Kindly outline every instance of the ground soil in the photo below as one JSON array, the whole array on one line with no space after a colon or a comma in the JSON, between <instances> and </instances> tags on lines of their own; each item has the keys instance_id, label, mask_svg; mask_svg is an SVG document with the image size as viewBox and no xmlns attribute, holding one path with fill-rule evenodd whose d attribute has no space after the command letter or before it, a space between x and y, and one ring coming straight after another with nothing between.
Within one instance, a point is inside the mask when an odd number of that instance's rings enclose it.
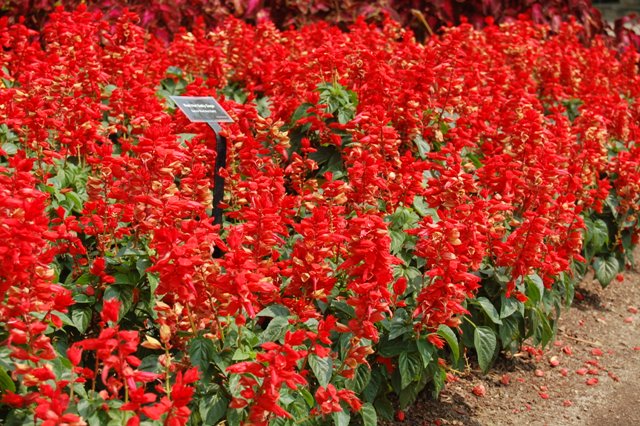
<instances>
[{"instance_id":1,"label":"ground soil","mask_svg":"<svg viewBox=\"0 0 640 426\"><path fill-rule=\"evenodd\" d=\"M614 282L605 289L591 279L584 280L578 287L574 306L560 318L557 340L541 354L533 354L526 351L499 360L494 369L487 375L472 370L462 374L456 382L449 383L436 402L427 394L420 396L416 404L407 411L403 425L598 425L640 425L640 312L640 272L635 268L624 274L624 282ZM476 396L471 390L478 385L484 385L486 392L484 396Z\"/></svg>"}]
</instances>

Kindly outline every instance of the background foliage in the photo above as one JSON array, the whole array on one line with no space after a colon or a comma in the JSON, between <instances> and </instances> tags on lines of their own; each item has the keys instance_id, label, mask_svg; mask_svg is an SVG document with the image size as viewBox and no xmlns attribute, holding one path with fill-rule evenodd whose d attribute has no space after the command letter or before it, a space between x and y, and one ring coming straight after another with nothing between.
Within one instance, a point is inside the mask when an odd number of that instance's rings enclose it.
<instances>
[{"instance_id":1,"label":"background foliage","mask_svg":"<svg viewBox=\"0 0 640 426\"><path fill-rule=\"evenodd\" d=\"M387 15L405 27L411 28L420 38L449 24L457 25L467 20L477 28L484 26L486 17L490 17L497 23L514 21L521 14L526 14L536 23L549 25L556 31L560 23L572 17L582 23L588 36L603 32L604 25L599 11L592 6L590 0L548 0L544 1L530 0L509 1L497 0L486 1L472 0L384 0L372 1L352 0L339 2L324 0L233 0L199 0L195 1L175 0L134 1L112 0L105 1L85 0L66 0L59 3L71 9L85 2L91 10L99 10L108 18L118 17L125 8L140 15L140 24L162 38L171 38L182 26L191 29L201 19L210 27L222 21L225 17L232 16L254 23L270 20L280 28L286 28L291 25L298 27L305 24L321 21L339 25L343 28L353 23L360 16L379 22ZM0 10L4 14L13 18L23 16L27 25L39 30L58 3L42 1L36 2L29 0L8 0ZM622 27L617 36L622 37Z\"/></svg>"}]
</instances>

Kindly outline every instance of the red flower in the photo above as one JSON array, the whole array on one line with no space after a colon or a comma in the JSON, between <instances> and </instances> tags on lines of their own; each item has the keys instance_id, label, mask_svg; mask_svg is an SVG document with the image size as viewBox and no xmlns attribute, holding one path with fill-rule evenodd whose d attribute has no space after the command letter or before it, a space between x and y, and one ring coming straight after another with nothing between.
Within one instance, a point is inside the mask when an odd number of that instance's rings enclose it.
<instances>
[{"instance_id":1,"label":"red flower","mask_svg":"<svg viewBox=\"0 0 640 426\"><path fill-rule=\"evenodd\" d=\"M103 321L108 322L110 321L114 323L118 323L119 311L121 304L117 299L112 299L103 301L103 308L101 313L101 317Z\"/></svg>"}]
</instances>

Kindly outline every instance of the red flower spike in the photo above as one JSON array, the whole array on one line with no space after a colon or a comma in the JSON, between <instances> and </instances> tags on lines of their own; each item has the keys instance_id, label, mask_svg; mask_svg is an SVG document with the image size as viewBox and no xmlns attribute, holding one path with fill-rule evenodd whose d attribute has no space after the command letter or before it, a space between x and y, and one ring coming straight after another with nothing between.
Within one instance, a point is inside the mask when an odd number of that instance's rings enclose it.
<instances>
[{"instance_id":1,"label":"red flower spike","mask_svg":"<svg viewBox=\"0 0 640 426\"><path fill-rule=\"evenodd\" d=\"M443 338L437 334L433 333L432 333L428 335L427 336L428 341L439 349L440 349L444 348L445 342Z\"/></svg>"},{"instance_id":2,"label":"red flower spike","mask_svg":"<svg viewBox=\"0 0 640 426\"><path fill-rule=\"evenodd\" d=\"M110 299L103 302L103 308L101 313L101 317L103 321L117 323L118 319L120 306L121 304L119 300L115 299Z\"/></svg>"}]
</instances>

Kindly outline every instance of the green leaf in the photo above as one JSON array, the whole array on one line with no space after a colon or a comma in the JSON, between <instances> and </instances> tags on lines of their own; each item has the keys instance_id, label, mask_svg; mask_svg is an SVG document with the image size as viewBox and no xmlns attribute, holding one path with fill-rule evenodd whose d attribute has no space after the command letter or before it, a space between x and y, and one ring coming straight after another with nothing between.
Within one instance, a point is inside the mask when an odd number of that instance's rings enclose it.
<instances>
[{"instance_id":1,"label":"green leaf","mask_svg":"<svg viewBox=\"0 0 640 426\"><path fill-rule=\"evenodd\" d=\"M594 258L593 266L595 271L595 275L602 287L607 287L610 283L620 271L620 264L617 258L613 255L606 258L598 257Z\"/></svg>"},{"instance_id":2,"label":"green leaf","mask_svg":"<svg viewBox=\"0 0 640 426\"><path fill-rule=\"evenodd\" d=\"M342 312L348 316L348 318L355 318L355 311L354 307L350 305L343 301L335 300L331 301L331 306L336 309Z\"/></svg>"},{"instance_id":3,"label":"green leaf","mask_svg":"<svg viewBox=\"0 0 640 426\"><path fill-rule=\"evenodd\" d=\"M290 325L287 317L279 316L273 318L269 323L267 327L260 335L259 342L261 343L272 342L276 342L283 338L286 332L290 327Z\"/></svg>"},{"instance_id":4,"label":"green leaf","mask_svg":"<svg viewBox=\"0 0 640 426\"><path fill-rule=\"evenodd\" d=\"M234 361L240 361L249 359L253 359L255 356L255 352L249 349L246 349L242 347L236 349L231 359Z\"/></svg>"},{"instance_id":5,"label":"green leaf","mask_svg":"<svg viewBox=\"0 0 640 426\"><path fill-rule=\"evenodd\" d=\"M368 385L371 379L371 369L366 365L361 365L357 367L354 378L347 381L347 385L350 390L352 390L358 394L362 392Z\"/></svg>"},{"instance_id":6,"label":"green leaf","mask_svg":"<svg viewBox=\"0 0 640 426\"><path fill-rule=\"evenodd\" d=\"M77 411L82 417L86 419L87 418L96 411L96 405L97 404L92 401L87 400L83 399L80 399L77 404Z\"/></svg>"},{"instance_id":7,"label":"green leaf","mask_svg":"<svg viewBox=\"0 0 640 426\"><path fill-rule=\"evenodd\" d=\"M388 321L388 328L389 332L388 339L392 340L398 337L407 333L411 333L413 329L412 325L409 321L409 316L405 309L399 308L395 313L393 318Z\"/></svg>"},{"instance_id":8,"label":"green leaf","mask_svg":"<svg viewBox=\"0 0 640 426\"><path fill-rule=\"evenodd\" d=\"M404 409L414 403L421 390L423 389L426 383L426 378L423 378L419 381L415 381L401 391L398 397L401 409Z\"/></svg>"},{"instance_id":9,"label":"green leaf","mask_svg":"<svg viewBox=\"0 0 640 426\"><path fill-rule=\"evenodd\" d=\"M448 344L451 350L453 357L455 363L457 363L459 356L459 347L457 338L455 334L451 328L445 325L440 325L437 332L439 336L443 337Z\"/></svg>"},{"instance_id":10,"label":"green leaf","mask_svg":"<svg viewBox=\"0 0 640 426\"><path fill-rule=\"evenodd\" d=\"M134 271L126 270L124 271L120 271L113 274L115 280L114 285L128 285L133 286L139 281L139 277L135 273Z\"/></svg>"},{"instance_id":11,"label":"green leaf","mask_svg":"<svg viewBox=\"0 0 640 426\"><path fill-rule=\"evenodd\" d=\"M178 77L182 77L183 76L183 72L179 67L173 66L169 66L166 71L166 74L171 75Z\"/></svg>"},{"instance_id":12,"label":"green leaf","mask_svg":"<svg viewBox=\"0 0 640 426\"><path fill-rule=\"evenodd\" d=\"M400 230L390 230L391 242L391 254L397 254L402 248L406 238L406 234Z\"/></svg>"},{"instance_id":13,"label":"green leaf","mask_svg":"<svg viewBox=\"0 0 640 426\"><path fill-rule=\"evenodd\" d=\"M501 296L501 300L500 319L504 319L510 316L517 311L520 303L518 300L513 297L507 298L503 293Z\"/></svg>"},{"instance_id":14,"label":"green leaf","mask_svg":"<svg viewBox=\"0 0 640 426\"><path fill-rule=\"evenodd\" d=\"M377 412L383 419L391 421L393 420L394 412L394 407L390 400L384 395L382 395L375 400L374 405L376 408Z\"/></svg>"},{"instance_id":15,"label":"green leaf","mask_svg":"<svg viewBox=\"0 0 640 426\"><path fill-rule=\"evenodd\" d=\"M348 123L351 119L353 117L353 113L350 111L342 109L338 110L337 116L339 123L344 124Z\"/></svg>"},{"instance_id":16,"label":"green leaf","mask_svg":"<svg viewBox=\"0 0 640 426\"><path fill-rule=\"evenodd\" d=\"M209 339L201 337L193 338L189 345L189 355L192 365L199 367L202 373L206 372L214 354L216 351L213 342Z\"/></svg>"},{"instance_id":17,"label":"green leaf","mask_svg":"<svg viewBox=\"0 0 640 426\"><path fill-rule=\"evenodd\" d=\"M14 392L16 391L15 384L4 368L0 366L0 393L2 393L7 390Z\"/></svg>"},{"instance_id":18,"label":"green leaf","mask_svg":"<svg viewBox=\"0 0 640 426\"><path fill-rule=\"evenodd\" d=\"M389 219L394 230L395 229L409 229L414 228L421 218L419 216L412 208L400 206L396 210L392 215L388 216L388 220Z\"/></svg>"},{"instance_id":19,"label":"green leaf","mask_svg":"<svg viewBox=\"0 0 640 426\"><path fill-rule=\"evenodd\" d=\"M223 396L218 394L214 394L203 398L200 400L198 408L203 424L210 425L215 425L222 419L226 412L229 402L230 401Z\"/></svg>"},{"instance_id":20,"label":"green leaf","mask_svg":"<svg viewBox=\"0 0 640 426\"><path fill-rule=\"evenodd\" d=\"M434 220L434 222L438 222L439 218L435 209L429 207L422 196L414 197L413 207L417 214L422 217L431 216Z\"/></svg>"},{"instance_id":21,"label":"green leaf","mask_svg":"<svg viewBox=\"0 0 640 426\"><path fill-rule=\"evenodd\" d=\"M387 340L386 335L385 338L381 339L378 348L378 354L384 357L391 358L399 355L403 352L407 351L408 347L408 342L404 341L401 339Z\"/></svg>"},{"instance_id":22,"label":"green leaf","mask_svg":"<svg viewBox=\"0 0 640 426\"><path fill-rule=\"evenodd\" d=\"M72 318L73 324L80 333L85 333L89 325L92 318L92 310L89 308L75 308L72 313Z\"/></svg>"},{"instance_id":23,"label":"green leaf","mask_svg":"<svg viewBox=\"0 0 640 426\"><path fill-rule=\"evenodd\" d=\"M587 227L587 234L585 240L585 244L586 246L589 242L594 253L603 248L609 241L609 234L607 224L601 219L597 219L591 222L591 227Z\"/></svg>"},{"instance_id":24,"label":"green leaf","mask_svg":"<svg viewBox=\"0 0 640 426\"><path fill-rule=\"evenodd\" d=\"M302 118L309 115L308 110L313 107L314 107L314 105L310 103L303 103L297 108L291 117L291 118L290 122L292 127L298 126L297 125L298 121Z\"/></svg>"},{"instance_id":25,"label":"green leaf","mask_svg":"<svg viewBox=\"0 0 640 426\"><path fill-rule=\"evenodd\" d=\"M470 152L466 154L466 158L467 158L473 163L476 168L481 168L483 165L481 161L480 162L480 157L474 153Z\"/></svg>"},{"instance_id":26,"label":"green leaf","mask_svg":"<svg viewBox=\"0 0 640 426\"><path fill-rule=\"evenodd\" d=\"M446 377L446 373L445 368L436 363L430 364L430 369L429 373L430 373L432 377L433 389L432 393L435 398L437 398L441 391L444 389Z\"/></svg>"},{"instance_id":27,"label":"green leaf","mask_svg":"<svg viewBox=\"0 0 640 426\"><path fill-rule=\"evenodd\" d=\"M419 134L415 136L413 140L417 147L420 158L424 160L431 149L429 145L420 134Z\"/></svg>"},{"instance_id":28,"label":"green leaf","mask_svg":"<svg viewBox=\"0 0 640 426\"><path fill-rule=\"evenodd\" d=\"M65 326L75 326L74 322L65 314L61 312L53 310L51 313L56 316L62 321L64 327Z\"/></svg>"},{"instance_id":29,"label":"green leaf","mask_svg":"<svg viewBox=\"0 0 640 426\"><path fill-rule=\"evenodd\" d=\"M479 297L472 301L472 303L479 305L481 308L487 315L491 321L495 324L500 324L502 323L499 315L496 309L489 299L485 297Z\"/></svg>"},{"instance_id":30,"label":"green leaf","mask_svg":"<svg viewBox=\"0 0 640 426\"><path fill-rule=\"evenodd\" d=\"M533 304L537 304L541 300L544 293L544 286L541 278L536 274L531 274L524 278L527 285L526 295Z\"/></svg>"},{"instance_id":31,"label":"green leaf","mask_svg":"<svg viewBox=\"0 0 640 426\"><path fill-rule=\"evenodd\" d=\"M317 162L320 167L320 172L326 172L328 171L333 173L338 172L344 172L344 167L342 157L339 150L335 146L331 145L329 146L322 146L315 152L310 154L309 158Z\"/></svg>"},{"instance_id":32,"label":"green leaf","mask_svg":"<svg viewBox=\"0 0 640 426\"><path fill-rule=\"evenodd\" d=\"M544 347L550 342L554 335L554 330L549 321L549 317L539 308L534 309L536 321L534 325L534 343L539 344Z\"/></svg>"},{"instance_id":33,"label":"green leaf","mask_svg":"<svg viewBox=\"0 0 640 426\"><path fill-rule=\"evenodd\" d=\"M482 371L486 374L491 364L497 343L495 332L491 328L484 326L478 326L474 332L474 344L477 354L479 364Z\"/></svg>"},{"instance_id":34,"label":"green leaf","mask_svg":"<svg viewBox=\"0 0 640 426\"><path fill-rule=\"evenodd\" d=\"M362 415L363 426L377 426L377 414L375 409L371 403L364 403L360 411L361 417Z\"/></svg>"},{"instance_id":35,"label":"green leaf","mask_svg":"<svg viewBox=\"0 0 640 426\"><path fill-rule=\"evenodd\" d=\"M309 391L308 389L301 387L299 387L297 391L298 392L299 392L309 408L313 408L315 404L315 400L313 396Z\"/></svg>"},{"instance_id":36,"label":"green leaf","mask_svg":"<svg viewBox=\"0 0 640 426\"><path fill-rule=\"evenodd\" d=\"M241 411L236 409L229 408L227 411L226 417L226 421L229 426L240 426L241 422Z\"/></svg>"},{"instance_id":37,"label":"green leaf","mask_svg":"<svg viewBox=\"0 0 640 426\"><path fill-rule=\"evenodd\" d=\"M435 351L435 347L425 339L420 339L416 341L417 345L418 351L421 357L423 362L423 366L426 368L429 364L433 358L433 354Z\"/></svg>"},{"instance_id":38,"label":"green leaf","mask_svg":"<svg viewBox=\"0 0 640 426\"><path fill-rule=\"evenodd\" d=\"M261 317L272 317L270 318L279 317L288 317L290 312L288 308L282 305L270 305L259 312L256 316Z\"/></svg>"},{"instance_id":39,"label":"green leaf","mask_svg":"<svg viewBox=\"0 0 640 426\"><path fill-rule=\"evenodd\" d=\"M401 381L401 388L404 389L412 382L418 379L422 371L422 360L419 354L415 352L410 353L404 352L399 355L399 369Z\"/></svg>"},{"instance_id":40,"label":"green leaf","mask_svg":"<svg viewBox=\"0 0 640 426\"><path fill-rule=\"evenodd\" d=\"M362 395L365 401L369 402L373 402L376 398L380 385L383 381L383 373L380 372L386 368L382 365L378 365L371 373L371 378L366 386L362 392Z\"/></svg>"},{"instance_id":41,"label":"green leaf","mask_svg":"<svg viewBox=\"0 0 640 426\"><path fill-rule=\"evenodd\" d=\"M139 257L136 261L136 269L138 273L141 277L145 275L146 273L147 267L148 269L151 265L151 261L147 258L149 257Z\"/></svg>"},{"instance_id":42,"label":"green leaf","mask_svg":"<svg viewBox=\"0 0 640 426\"><path fill-rule=\"evenodd\" d=\"M76 192L72 191L65 193L66 200L67 198L73 207L73 210L77 212L81 212L83 209L83 202L81 198Z\"/></svg>"},{"instance_id":43,"label":"green leaf","mask_svg":"<svg viewBox=\"0 0 640 426\"><path fill-rule=\"evenodd\" d=\"M8 155L15 155L18 151L18 147L14 144L9 142L6 142L2 145L1 149Z\"/></svg>"},{"instance_id":44,"label":"green leaf","mask_svg":"<svg viewBox=\"0 0 640 426\"><path fill-rule=\"evenodd\" d=\"M109 416L109 420L106 426L121 426L127 424L128 419L134 415L134 413L127 411L125 411L114 409L107 411L107 415Z\"/></svg>"},{"instance_id":45,"label":"green leaf","mask_svg":"<svg viewBox=\"0 0 640 426\"><path fill-rule=\"evenodd\" d=\"M345 411L341 411L339 412L335 412L332 414L333 422L335 426L349 426L350 420L350 413Z\"/></svg>"},{"instance_id":46,"label":"green leaf","mask_svg":"<svg viewBox=\"0 0 640 426\"><path fill-rule=\"evenodd\" d=\"M321 358L314 354L310 354L308 358L309 364L320 385L326 387L330 383L333 371L333 361L331 357L327 357Z\"/></svg>"},{"instance_id":47,"label":"green leaf","mask_svg":"<svg viewBox=\"0 0 640 426\"><path fill-rule=\"evenodd\" d=\"M518 339L520 333L519 328L518 320L515 315L505 318L504 317L502 325L500 325L498 331L500 340L501 340L503 348L507 348L514 340Z\"/></svg>"},{"instance_id":48,"label":"green leaf","mask_svg":"<svg viewBox=\"0 0 640 426\"><path fill-rule=\"evenodd\" d=\"M159 370L160 365L158 361L159 356L155 354L150 355L145 356L147 357L142 358L140 366L137 368L141 371L152 372L157 373Z\"/></svg>"}]
</instances>

